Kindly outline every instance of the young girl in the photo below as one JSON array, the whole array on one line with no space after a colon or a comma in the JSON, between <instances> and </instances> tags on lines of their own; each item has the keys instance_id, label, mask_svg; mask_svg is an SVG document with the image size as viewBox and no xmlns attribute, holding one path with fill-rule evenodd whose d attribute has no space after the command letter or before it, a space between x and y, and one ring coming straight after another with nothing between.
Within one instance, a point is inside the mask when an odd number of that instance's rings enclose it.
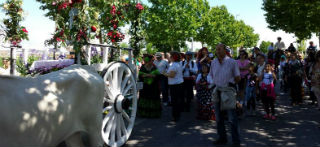
<instances>
[{"instance_id":1,"label":"young girl","mask_svg":"<svg viewBox=\"0 0 320 147\"><path fill-rule=\"evenodd\" d=\"M202 69L198 75L196 80L197 94L198 104L198 108L197 119L204 120L215 120L214 114L214 110L213 103L211 99L211 95L212 91L211 86L212 88L212 81L211 76L208 75L209 69L209 67L205 64L201 65Z\"/></svg>"},{"instance_id":2,"label":"young girl","mask_svg":"<svg viewBox=\"0 0 320 147\"><path fill-rule=\"evenodd\" d=\"M255 67L254 64L250 64L249 67L249 72L246 76L247 81L246 86L245 104L247 107L247 111L248 109L250 113L248 113L246 114L255 115L256 99L256 88L258 85L258 77L256 73L253 71L255 71Z\"/></svg>"},{"instance_id":3,"label":"young girl","mask_svg":"<svg viewBox=\"0 0 320 147\"><path fill-rule=\"evenodd\" d=\"M264 116L265 119L270 119L274 120L276 119L275 115L275 111L274 106L276 96L275 93L274 89L274 85L273 83L276 78L276 76L274 72L270 63L267 63L265 67L265 70L260 77L260 79L262 82L260 89L261 98L263 103L266 114ZM271 110L271 116L270 113L270 108Z\"/></svg>"}]
</instances>

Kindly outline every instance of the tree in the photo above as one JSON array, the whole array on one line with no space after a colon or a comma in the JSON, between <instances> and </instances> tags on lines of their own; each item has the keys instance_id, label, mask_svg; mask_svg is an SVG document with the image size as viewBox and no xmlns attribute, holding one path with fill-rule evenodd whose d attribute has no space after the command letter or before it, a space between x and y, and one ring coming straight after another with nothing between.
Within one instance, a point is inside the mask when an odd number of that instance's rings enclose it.
<instances>
[{"instance_id":1,"label":"tree","mask_svg":"<svg viewBox=\"0 0 320 147\"><path fill-rule=\"evenodd\" d=\"M267 41L262 41L260 44L259 49L260 47L260 49L263 53L267 53L268 51L268 49L269 45L273 42Z\"/></svg>"},{"instance_id":2,"label":"tree","mask_svg":"<svg viewBox=\"0 0 320 147\"><path fill-rule=\"evenodd\" d=\"M269 28L275 31L278 30L282 30L289 33L293 33L300 39L309 39L313 32L317 34L319 38L319 45L320 43L320 25L319 27L320 19L317 14L320 14L320 1L315 1L293 0L288 1L280 0L264 0L262 9L266 11L265 17Z\"/></svg>"},{"instance_id":3,"label":"tree","mask_svg":"<svg viewBox=\"0 0 320 147\"><path fill-rule=\"evenodd\" d=\"M196 27L196 32L197 32L194 38L195 41L197 41L201 42L202 46L209 41L207 40L208 36L208 30L212 29L210 27L211 22L209 16L210 6L207 0L198 0L197 3L197 5L195 7L195 13L196 21L199 23L197 29Z\"/></svg>"},{"instance_id":4,"label":"tree","mask_svg":"<svg viewBox=\"0 0 320 147\"><path fill-rule=\"evenodd\" d=\"M146 47L145 53L154 55L158 50L159 49L154 48L152 44L153 43L148 43L147 42Z\"/></svg>"},{"instance_id":5,"label":"tree","mask_svg":"<svg viewBox=\"0 0 320 147\"><path fill-rule=\"evenodd\" d=\"M307 47L306 42L306 40L299 40L298 43L298 50L299 52L303 52L304 53Z\"/></svg>"},{"instance_id":6,"label":"tree","mask_svg":"<svg viewBox=\"0 0 320 147\"><path fill-rule=\"evenodd\" d=\"M179 50L185 46L185 41L196 34L196 29L197 23L194 11L194 6L196 6L195 0L148 0L153 5L149 9L147 17L148 24L146 30L146 41L151 43L159 49L163 51L175 50Z\"/></svg>"},{"instance_id":7,"label":"tree","mask_svg":"<svg viewBox=\"0 0 320 147\"><path fill-rule=\"evenodd\" d=\"M235 49L242 46L245 47L250 47L255 46L257 42L259 39L259 35L254 33L254 29L251 27L247 25L242 21L235 20L234 16L230 14L225 6L215 6L217 7L212 7L207 15L205 16L203 24L207 25L205 29L206 34L206 38L202 40L209 45L213 47L219 43L223 43Z\"/></svg>"}]
</instances>

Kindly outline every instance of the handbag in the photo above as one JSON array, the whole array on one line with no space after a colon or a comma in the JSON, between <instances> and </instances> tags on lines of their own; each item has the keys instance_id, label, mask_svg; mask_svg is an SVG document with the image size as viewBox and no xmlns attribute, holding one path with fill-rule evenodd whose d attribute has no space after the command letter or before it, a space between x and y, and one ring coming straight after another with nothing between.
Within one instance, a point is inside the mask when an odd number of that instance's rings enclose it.
<instances>
[{"instance_id":1,"label":"handbag","mask_svg":"<svg viewBox=\"0 0 320 147\"><path fill-rule=\"evenodd\" d=\"M219 102L220 104L220 110L229 110L236 109L236 90L234 88L230 87L225 87L223 91L216 87L213 93L213 101L215 102Z\"/></svg>"}]
</instances>

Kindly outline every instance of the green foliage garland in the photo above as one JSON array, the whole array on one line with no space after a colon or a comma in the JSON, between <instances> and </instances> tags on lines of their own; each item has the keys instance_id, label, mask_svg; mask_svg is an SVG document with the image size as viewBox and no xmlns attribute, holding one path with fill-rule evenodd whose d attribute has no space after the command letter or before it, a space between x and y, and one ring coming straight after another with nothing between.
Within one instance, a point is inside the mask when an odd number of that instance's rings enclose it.
<instances>
[{"instance_id":1,"label":"green foliage garland","mask_svg":"<svg viewBox=\"0 0 320 147\"><path fill-rule=\"evenodd\" d=\"M12 44L10 45L16 46L23 40L28 40L28 33L27 29L23 26L20 25L20 23L23 19L23 10L21 6L22 6L22 0L6 0L6 2L0 5L3 9L7 18L5 18L3 22L5 26L6 38L4 38Z\"/></svg>"}]
</instances>

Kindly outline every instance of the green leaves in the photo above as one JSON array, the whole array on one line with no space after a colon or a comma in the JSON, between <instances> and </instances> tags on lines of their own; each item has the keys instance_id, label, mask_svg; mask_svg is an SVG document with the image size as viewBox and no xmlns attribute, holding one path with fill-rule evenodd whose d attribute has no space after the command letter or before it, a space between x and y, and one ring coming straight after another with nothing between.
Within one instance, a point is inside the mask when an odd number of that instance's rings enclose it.
<instances>
[{"instance_id":1,"label":"green leaves","mask_svg":"<svg viewBox=\"0 0 320 147\"><path fill-rule=\"evenodd\" d=\"M209 13L205 13L202 17L202 24L199 30L198 29L199 34L197 35L196 40L209 45L213 47L220 42L228 45L234 48L242 46L245 47L250 47L255 46L259 38L258 34L255 34L253 28L247 25L242 21L235 20L234 16L230 14L225 6L219 6L210 8Z\"/></svg>"},{"instance_id":2,"label":"green leaves","mask_svg":"<svg viewBox=\"0 0 320 147\"><path fill-rule=\"evenodd\" d=\"M267 53L268 51L268 49L269 45L273 42L267 41L262 41L259 47L260 49L263 53Z\"/></svg>"},{"instance_id":3,"label":"green leaves","mask_svg":"<svg viewBox=\"0 0 320 147\"><path fill-rule=\"evenodd\" d=\"M23 13L22 4L22 0L6 0L6 2L0 5L0 6L3 10L5 13L6 17L3 21L3 22L5 26L6 37L5 39L9 41L10 41L11 44L15 46L21 42L23 40L28 40L28 32L26 28L20 25L20 23L23 19Z\"/></svg>"},{"instance_id":4,"label":"green leaves","mask_svg":"<svg viewBox=\"0 0 320 147\"><path fill-rule=\"evenodd\" d=\"M320 23L320 19L317 14L320 14L320 1L314 1L292 0L288 1L280 0L264 0L262 9L268 12L265 14L267 23L269 28L275 31L278 30L283 30L289 33L293 33L300 39L307 39L311 37L312 33L316 33L320 32L320 27L318 24Z\"/></svg>"},{"instance_id":5,"label":"green leaves","mask_svg":"<svg viewBox=\"0 0 320 147\"><path fill-rule=\"evenodd\" d=\"M241 47L239 46L251 47L255 45L259 39L259 35L255 34L253 28L247 25L242 21L237 21L227 10L226 6L216 7L210 7L207 0L161 0L157 1L153 0L148 0L152 4L149 10L147 16L146 40L151 43L157 48L162 51L179 50L186 46L185 41L190 41L192 37L194 40L213 47L220 42L222 42L233 47Z\"/></svg>"}]
</instances>

